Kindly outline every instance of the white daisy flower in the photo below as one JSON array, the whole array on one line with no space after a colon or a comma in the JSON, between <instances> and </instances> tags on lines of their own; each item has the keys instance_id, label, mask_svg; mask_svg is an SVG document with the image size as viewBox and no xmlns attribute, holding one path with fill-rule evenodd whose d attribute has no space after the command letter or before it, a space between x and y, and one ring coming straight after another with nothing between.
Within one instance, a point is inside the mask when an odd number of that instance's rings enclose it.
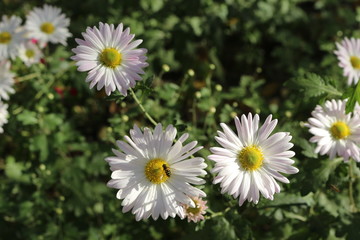
<instances>
[{"instance_id":1,"label":"white daisy flower","mask_svg":"<svg viewBox=\"0 0 360 240\"><path fill-rule=\"evenodd\" d=\"M184 210L188 221L189 222L194 221L192 222L196 223L205 219L204 216L206 214L206 210L209 208L206 205L207 201L202 200L202 198L196 197L191 199L195 202L195 207L192 207L186 204L183 205Z\"/></svg>"},{"instance_id":2,"label":"white daisy flower","mask_svg":"<svg viewBox=\"0 0 360 240\"><path fill-rule=\"evenodd\" d=\"M125 136L126 143L122 141L117 141L117 145L122 151L112 150L116 156L105 158L113 170L111 177L113 179L108 182L108 186L119 190L117 194L117 199L122 199L123 212L129 212L132 208L132 213L136 215L136 220L146 219L151 216L156 221L160 215L163 219L178 216L185 218L185 213L182 205L186 204L192 207L197 207L191 198L207 196L204 192L199 189L192 186L191 184L199 185L206 182L197 176L202 175L206 175L204 159L200 157L189 158L203 147L195 147L197 144L196 140L183 146L184 141L189 137L188 133L184 134L174 143L177 130L170 124L164 132L161 124L157 124L153 132L147 128L144 129L144 134L136 125L130 132L131 137Z\"/></svg>"},{"instance_id":3,"label":"white daisy flower","mask_svg":"<svg viewBox=\"0 0 360 240\"><path fill-rule=\"evenodd\" d=\"M20 26L21 22L21 18L15 16L11 16L10 18L6 16L2 16L2 20L0 23L0 60L8 59L9 58L14 59L18 54L18 49L24 40L24 31L21 30Z\"/></svg>"},{"instance_id":4,"label":"white daisy flower","mask_svg":"<svg viewBox=\"0 0 360 240\"><path fill-rule=\"evenodd\" d=\"M298 172L297 168L290 166L295 162L289 158L294 156L295 152L288 150L294 146L290 141L292 137L287 132L279 132L269 136L277 124L277 120L273 120L271 115L268 116L263 126L259 128L259 116L256 114L253 119L251 112L248 116L242 115L240 120L235 116L236 134L224 123L220 124L224 132L218 131L218 136L214 138L223 147L214 147L210 149L213 154L208 157L211 160L215 161L215 165L211 172L219 174L214 179L213 184L220 183L221 191L222 194L227 193L231 195L235 198L239 197L239 207L243 204L245 200L251 201L257 204L259 200L259 190L265 198L273 200L273 195L280 192L280 187L275 180L285 183L289 183L288 179L279 173L293 174Z\"/></svg>"},{"instance_id":5,"label":"white daisy flower","mask_svg":"<svg viewBox=\"0 0 360 240\"><path fill-rule=\"evenodd\" d=\"M348 78L348 85L351 85L352 83L356 84L358 81L360 77L360 39L350 38L352 39L345 38L345 39L340 42L342 43L336 43L337 48L338 49L333 52L336 54L339 61L339 66L344 69L343 70L343 75Z\"/></svg>"},{"instance_id":6,"label":"white daisy flower","mask_svg":"<svg viewBox=\"0 0 360 240\"><path fill-rule=\"evenodd\" d=\"M71 58L77 62L78 71L84 72L89 71L86 82L90 82L90 89L97 85L97 91L105 87L106 94L109 95L117 89L125 96L127 95L127 90L135 86L136 82L142 79L138 74L144 74L143 68L147 66L145 53L148 51L143 48L135 49L138 45L142 43L142 39L131 42L135 35L130 33L130 28L123 29L122 23L115 28L113 24L104 24L100 22L99 27L87 28L86 33L82 33L85 40L75 39L79 46L72 50L76 55Z\"/></svg>"},{"instance_id":7,"label":"white daisy flower","mask_svg":"<svg viewBox=\"0 0 360 240\"><path fill-rule=\"evenodd\" d=\"M26 24L25 27L28 32L28 36L38 40L40 47L44 47L49 42L54 43L60 43L65 46L67 45L66 40L68 37L72 36L68 29L69 23L70 25L70 20L62 13L60 8L55 7L45 4L43 8L39 8L35 7L27 16Z\"/></svg>"},{"instance_id":8,"label":"white daisy flower","mask_svg":"<svg viewBox=\"0 0 360 240\"><path fill-rule=\"evenodd\" d=\"M0 61L0 100L8 100L9 98L9 94L11 94L15 92L14 88L13 90L14 79L14 75L11 71L10 73L10 62L8 61Z\"/></svg>"},{"instance_id":9,"label":"white daisy flower","mask_svg":"<svg viewBox=\"0 0 360 240\"><path fill-rule=\"evenodd\" d=\"M41 58L43 57L43 55L41 51L35 43L34 44L31 40L21 45L19 49L19 57L25 64L25 65L29 67L30 66L33 64L39 63Z\"/></svg>"},{"instance_id":10,"label":"white daisy flower","mask_svg":"<svg viewBox=\"0 0 360 240\"><path fill-rule=\"evenodd\" d=\"M4 132L3 127L3 125L7 123L9 121L7 120L8 114L8 110L7 112L8 105L3 103L3 102L0 101L0 133L3 133Z\"/></svg>"},{"instance_id":11,"label":"white daisy flower","mask_svg":"<svg viewBox=\"0 0 360 240\"><path fill-rule=\"evenodd\" d=\"M360 162L360 152L359 148L360 140L360 127L359 106L356 106L355 110L356 114L345 114L346 100L329 100L325 102L324 106L317 105L314 111L311 113L313 117L309 118L308 123L304 126L310 127L309 132L315 135L309 140L317 144L315 152L323 155L328 154L331 160L337 156L343 157L344 161L348 161L350 157Z\"/></svg>"}]
</instances>

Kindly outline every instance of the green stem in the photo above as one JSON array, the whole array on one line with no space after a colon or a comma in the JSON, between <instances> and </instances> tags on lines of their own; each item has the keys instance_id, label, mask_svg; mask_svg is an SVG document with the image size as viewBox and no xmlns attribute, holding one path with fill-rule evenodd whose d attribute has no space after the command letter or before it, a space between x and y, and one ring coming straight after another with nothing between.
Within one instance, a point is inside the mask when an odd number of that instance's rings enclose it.
<instances>
[{"instance_id":1,"label":"green stem","mask_svg":"<svg viewBox=\"0 0 360 240\"><path fill-rule=\"evenodd\" d=\"M207 209L208 212L212 214L210 216L206 216L205 218L206 220L221 216L225 215L226 213L232 209L232 207L228 207L223 211L218 212L214 212L210 209Z\"/></svg>"},{"instance_id":2,"label":"green stem","mask_svg":"<svg viewBox=\"0 0 360 240\"><path fill-rule=\"evenodd\" d=\"M130 88L130 92L133 98L136 102L145 115L154 126L158 125L157 124L157 123L148 113L145 109L141 102L140 101L137 97L135 93L132 88Z\"/></svg>"},{"instance_id":3,"label":"green stem","mask_svg":"<svg viewBox=\"0 0 360 240\"><path fill-rule=\"evenodd\" d=\"M44 93L45 95L45 93L51 86L55 81L55 79L51 79L53 80L48 81L48 83L47 83L45 88L42 88L44 89L40 91L35 95L35 99L39 99Z\"/></svg>"},{"instance_id":4,"label":"green stem","mask_svg":"<svg viewBox=\"0 0 360 240\"><path fill-rule=\"evenodd\" d=\"M349 165L349 193L350 207L350 211L354 213L356 213L358 210L356 206L356 205L353 194L353 183L354 179L352 162L354 161L350 160Z\"/></svg>"},{"instance_id":5,"label":"green stem","mask_svg":"<svg viewBox=\"0 0 360 240\"><path fill-rule=\"evenodd\" d=\"M21 82L33 79L34 78L39 76L39 74L37 73L31 73L33 74L24 75L26 76L18 77L16 78L17 82Z\"/></svg>"},{"instance_id":6,"label":"green stem","mask_svg":"<svg viewBox=\"0 0 360 240\"><path fill-rule=\"evenodd\" d=\"M192 118L193 126L196 127L197 127L197 123L196 108L196 103L197 101L196 96L193 100L192 107Z\"/></svg>"}]
</instances>

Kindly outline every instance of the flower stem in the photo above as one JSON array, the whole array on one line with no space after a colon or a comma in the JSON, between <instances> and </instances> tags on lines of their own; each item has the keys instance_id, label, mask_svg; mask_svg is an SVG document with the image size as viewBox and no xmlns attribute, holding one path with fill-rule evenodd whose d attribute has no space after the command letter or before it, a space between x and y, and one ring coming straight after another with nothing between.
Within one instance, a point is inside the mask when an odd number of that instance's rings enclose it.
<instances>
[{"instance_id":1,"label":"flower stem","mask_svg":"<svg viewBox=\"0 0 360 240\"><path fill-rule=\"evenodd\" d=\"M231 207L227 207L225 210L218 212L214 212L210 209L207 209L208 212L212 214L210 216L206 216L205 218L206 220L221 216L225 215L226 213L232 209Z\"/></svg>"},{"instance_id":2,"label":"flower stem","mask_svg":"<svg viewBox=\"0 0 360 240\"><path fill-rule=\"evenodd\" d=\"M356 205L353 194L353 184L354 180L353 169L353 165L352 160L350 160L349 165L349 194L350 206L350 210L351 212L356 213L358 210L356 206Z\"/></svg>"},{"instance_id":3,"label":"flower stem","mask_svg":"<svg viewBox=\"0 0 360 240\"><path fill-rule=\"evenodd\" d=\"M17 82L21 82L33 79L34 78L39 76L39 74L37 73L33 73L20 77L18 77L16 78Z\"/></svg>"},{"instance_id":4,"label":"flower stem","mask_svg":"<svg viewBox=\"0 0 360 240\"><path fill-rule=\"evenodd\" d=\"M130 92L133 98L136 102L145 115L151 123L155 126L157 125L157 123L149 114L145 109L141 102L140 101L137 97L135 93L132 88L130 88Z\"/></svg>"}]
</instances>

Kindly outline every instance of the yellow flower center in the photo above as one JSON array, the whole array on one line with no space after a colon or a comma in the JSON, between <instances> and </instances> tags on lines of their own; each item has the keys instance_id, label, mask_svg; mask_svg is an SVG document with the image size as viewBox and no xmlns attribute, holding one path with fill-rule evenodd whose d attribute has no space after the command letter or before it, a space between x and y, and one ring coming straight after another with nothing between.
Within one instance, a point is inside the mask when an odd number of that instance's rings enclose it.
<instances>
[{"instance_id":1,"label":"yellow flower center","mask_svg":"<svg viewBox=\"0 0 360 240\"><path fill-rule=\"evenodd\" d=\"M40 27L41 31L47 34L52 34L54 32L55 28L53 24L49 22L44 22Z\"/></svg>"},{"instance_id":2,"label":"yellow flower center","mask_svg":"<svg viewBox=\"0 0 360 240\"><path fill-rule=\"evenodd\" d=\"M2 44L6 44L11 41L12 37L10 33L8 32L1 32L0 35L0 43Z\"/></svg>"},{"instance_id":3,"label":"yellow flower center","mask_svg":"<svg viewBox=\"0 0 360 240\"><path fill-rule=\"evenodd\" d=\"M360 70L360 58L355 56L351 56L350 59L351 65L352 65L354 69Z\"/></svg>"},{"instance_id":4,"label":"yellow flower center","mask_svg":"<svg viewBox=\"0 0 360 240\"><path fill-rule=\"evenodd\" d=\"M193 200L195 204L196 207L195 208L189 207L185 210L189 213L191 213L195 215L199 214L201 210L201 207L199 206L197 201Z\"/></svg>"},{"instance_id":5,"label":"yellow flower center","mask_svg":"<svg viewBox=\"0 0 360 240\"><path fill-rule=\"evenodd\" d=\"M101 52L100 57L100 62L107 67L114 68L121 64L122 60L122 55L119 51L114 48L106 48Z\"/></svg>"},{"instance_id":6,"label":"yellow flower center","mask_svg":"<svg viewBox=\"0 0 360 240\"><path fill-rule=\"evenodd\" d=\"M334 137L336 139L343 139L350 135L350 130L347 124L341 121L337 121L339 122L335 122L331 127L330 130L332 137Z\"/></svg>"},{"instance_id":7,"label":"yellow flower center","mask_svg":"<svg viewBox=\"0 0 360 240\"><path fill-rule=\"evenodd\" d=\"M25 55L29 58L33 58L35 54L35 52L33 50L29 49L28 48L25 52Z\"/></svg>"},{"instance_id":8,"label":"yellow flower center","mask_svg":"<svg viewBox=\"0 0 360 240\"><path fill-rule=\"evenodd\" d=\"M145 174L148 180L153 183L155 184L159 184L164 182L168 180L168 179L171 175L171 171L167 162L164 160L160 158L157 158L150 160L145 167Z\"/></svg>"},{"instance_id":9,"label":"yellow flower center","mask_svg":"<svg viewBox=\"0 0 360 240\"><path fill-rule=\"evenodd\" d=\"M257 169L261 166L264 159L263 153L262 152L259 147L258 147L254 145L249 145L251 146L244 147L239 153L237 157L240 162L242 167L246 170L250 170L252 171Z\"/></svg>"}]
</instances>

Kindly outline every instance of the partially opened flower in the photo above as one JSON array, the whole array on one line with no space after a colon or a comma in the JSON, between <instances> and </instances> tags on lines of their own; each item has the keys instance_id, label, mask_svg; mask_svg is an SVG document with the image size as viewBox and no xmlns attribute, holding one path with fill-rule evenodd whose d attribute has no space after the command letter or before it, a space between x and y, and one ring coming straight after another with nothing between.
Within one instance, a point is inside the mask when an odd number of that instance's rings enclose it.
<instances>
[{"instance_id":1,"label":"partially opened flower","mask_svg":"<svg viewBox=\"0 0 360 240\"><path fill-rule=\"evenodd\" d=\"M14 75L11 71L10 73L10 62L8 61L0 61L0 100L8 100L9 98L9 94L11 94L15 92L14 88L13 90L14 79Z\"/></svg>"},{"instance_id":2,"label":"partially opened flower","mask_svg":"<svg viewBox=\"0 0 360 240\"><path fill-rule=\"evenodd\" d=\"M184 209L181 205L186 204L194 208L197 207L191 198L207 196L204 192L190 184L200 185L206 182L198 176L206 174L204 159L200 157L189 158L196 152L203 147L196 147L197 143L196 141L191 142L183 146L184 141L188 138L189 134L184 134L174 143L177 130L170 124L164 132L161 124L157 124L153 132L147 128L144 129L144 134L136 125L130 132L131 137L125 136L126 143L122 141L117 141L117 145L122 151L112 150L116 156L106 158L113 172L111 176L112 180L108 181L108 186L114 188L118 189L117 198L122 200L123 212L129 212L132 208L132 213L136 215L136 220L146 219L151 216L155 221L160 216L164 219L177 216L184 218L185 214Z\"/></svg>"},{"instance_id":3,"label":"partially opened flower","mask_svg":"<svg viewBox=\"0 0 360 240\"><path fill-rule=\"evenodd\" d=\"M7 120L8 114L8 110L7 112L8 105L3 103L3 102L0 101L0 133L3 133L4 132L3 127L3 125L7 123L9 121Z\"/></svg>"},{"instance_id":4,"label":"partially opened flower","mask_svg":"<svg viewBox=\"0 0 360 240\"><path fill-rule=\"evenodd\" d=\"M344 161L348 161L350 157L360 162L360 151L359 147L360 141L360 123L359 110L358 105L355 109L356 113L352 114L353 113L345 114L346 100L329 100L325 102L324 106L317 105L314 111L311 113L313 117L309 118L306 126L310 128L309 130L314 136L309 140L317 144L315 152L323 155L328 154L331 160L337 156L343 157Z\"/></svg>"},{"instance_id":5,"label":"partially opened flower","mask_svg":"<svg viewBox=\"0 0 360 240\"><path fill-rule=\"evenodd\" d=\"M25 27L28 32L28 37L34 39L38 41L41 47L44 47L48 42L55 43L60 43L63 45L67 45L66 40L68 37L72 36L68 29L69 23L70 25L70 20L62 13L60 8L54 7L46 4L41 8L36 7L27 15L27 19Z\"/></svg>"},{"instance_id":6,"label":"partially opened flower","mask_svg":"<svg viewBox=\"0 0 360 240\"><path fill-rule=\"evenodd\" d=\"M348 85L351 85L352 83L356 84L359 80L360 76L360 39L350 38L352 39L345 38L345 39L340 42L342 43L336 43L337 49L333 52L336 54L339 61L339 66L344 69L343 70L343 75L347 77L348 79Z\"/></svg>"},{"instance_id":7,"label":"partially opened flower","mask_svg":"<svg viewBox=\"0 0 360 240\"><path fill-rule=\"evenodd\" d=\"M22 20L18 17L14 16L8 17L7 16L3 16L1 21L0 24L0 60L9 59L9 58L13 59L18 56L18 51L19 47L25 39L24 38L24 31L22 30L21 29L20 25Z\"/></svg>"},{"instance_id":8,"label":"partially opened flower","mask_svg":"<svg viewBox=\"0 0 360 240\"><path fill-rule=\"evenodd\" d=\"M195 205L195 207L191 207L190 205L185 204L183 205L185 212L185 214L188 220L188 222L192 221L195 223L199 221L204 220L204 216L206 213L206 209L208 208L206 205L207 201L205 201L198 197L195 197L191 199L194 201Z\"/></svg>"},{"instance_id":9,"label":"partially opened flower","mask_svg":"<svg viewBox=\"0 0 360 240\"><path fill-rule=\"evenodd\" d=\"M298 172L297 168L290 166L295 162L289 158L295 156L294 152L289 150L293 145L290 141L292 137L287 132L279 132L270 136L277 123L277 120L272 120L272 115L268 116L263 125L259 129L259 116L256 114L253 119L251 112L248 116L242 115L240 120L235 116L236 135L225 123L220 124L224 132L218 131L219 136L214 138L223 147L213 147L210 149L213 154L208 157L211 160L215 161L215 165L211 172L219 174L214 179L214 184L220 183L221 191L222 194L227 193L234 196L234 198L239 197L239 204L240 206L247 200L256 204L259 200L259 191L265 198L273 200L273 195L280 192L280 187L276 181L277 180L284 183L289 183L289 180L280 173L293 174Z\"/></svg>"},{"instance_id":10,"label":"partially opened flower","mask_svg":"<svg viewBox=\"0 0 360 240\"><path fill-rule=\"evenodd\" d=\"M122 95L127 96L127 89L134 87L137 81L142 79L139 74L144 74L143 68L147 66L145 53L148 51L143 48L135 49L143 40L136 40L132 42L135 34L130 34L130 28L123 29L122 23L115 28L113 24L104 24L100 22L99 27L87 28L85 33L83 33L84 40L76 39L79 46L72 50L76 55L71 58L77 62L78 70L82 72L89 71L85 82L90 82L90 89L97 85L97 91L105 87L105 91L107 95L116 90L120 91Z\"/></svg>"},{"instance_id":11,"label":"partially opened flower","mask_svg":"<svg viewBox=\"0 0 360 240\"><path fill-rule=\"evenodd\" d=\"M29 41L24 44L21 45L19 49L19 55L20 59L24 62L26 66L30 66L33 64L39 63L43 55L41 51L36 44L33 43L33 41Z\"/></svg>"}]
</instances>

